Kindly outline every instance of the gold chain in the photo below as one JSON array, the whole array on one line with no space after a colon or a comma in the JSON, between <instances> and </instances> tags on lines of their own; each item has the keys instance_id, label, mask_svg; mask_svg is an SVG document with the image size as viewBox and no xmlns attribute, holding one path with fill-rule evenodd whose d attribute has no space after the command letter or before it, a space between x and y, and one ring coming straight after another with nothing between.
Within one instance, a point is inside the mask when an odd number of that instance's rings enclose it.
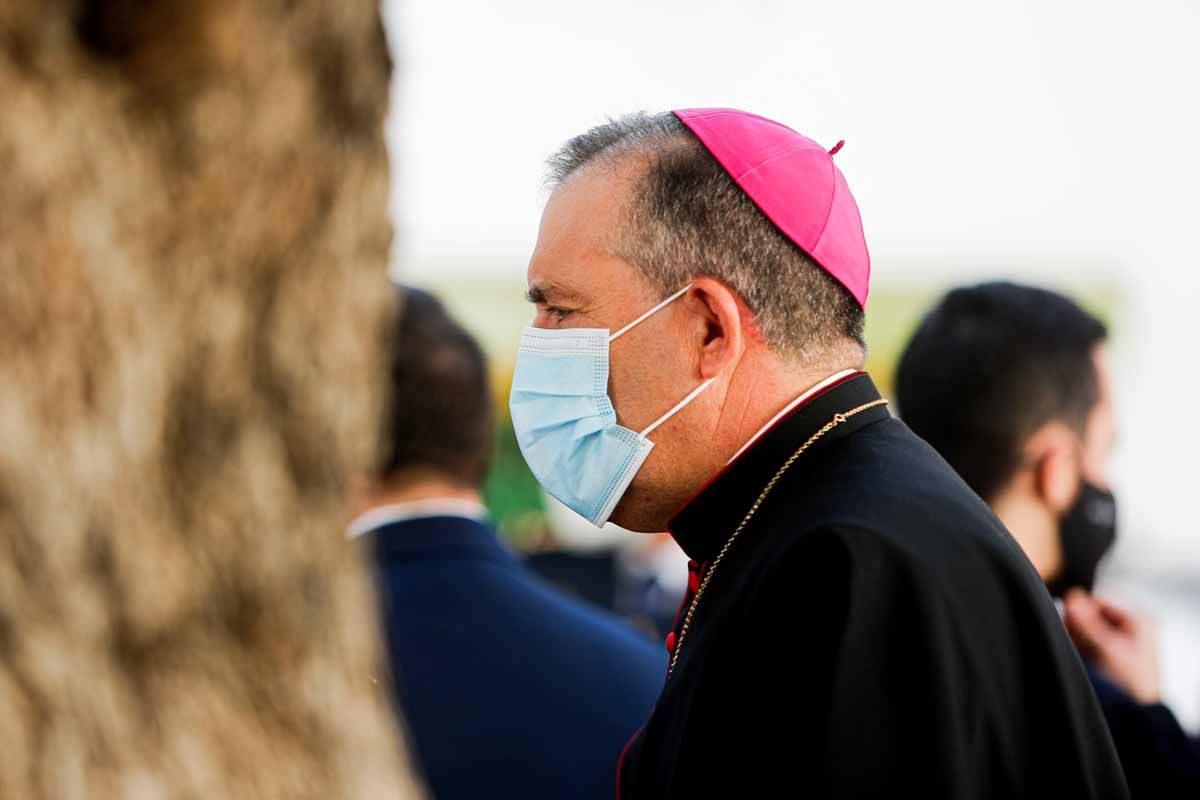
<instances>
[{"instance_id":1,"label":"gold chain","mask_svg":"<svg viewBox=\"0 0 1200 800\"><path fill-rule=\"evenodd\" d=\"M816 442L835 427L861 412L887 403L887 399L878 399L842 413L835 414L832 419L816 432L787 459L765 486L738 526L727 540L707 570L687 611L678 640L675 644L666 678L669 678L674 669L699 601L721 561L776 484L797 459Z\"/></svg>"}]
</instances>

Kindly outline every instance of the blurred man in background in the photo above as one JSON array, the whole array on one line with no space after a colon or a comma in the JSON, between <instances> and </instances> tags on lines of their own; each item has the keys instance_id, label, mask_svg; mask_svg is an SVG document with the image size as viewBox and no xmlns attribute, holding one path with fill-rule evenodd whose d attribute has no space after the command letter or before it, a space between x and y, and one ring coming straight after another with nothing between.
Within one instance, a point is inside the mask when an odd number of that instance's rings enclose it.
<instances>
[{"instance_id":1,"label":"blurred man in background","mask_svg":"<svg viewBox=\"0 0 1200 800\"><path fill-rule=\"evenodd\" d=\"M684 610L666 642L672 658L665 687L647 724L625 750L618 783L622 799L762 796L1126 798L1124 779L1094 695L1039 577L989 509L930 448L890 415L862 364L864 315L870 267L858 209L830 151L776 122L732 109L692 109L613 120L573 139L551 160L553 187L526 276L536 315L519 348L510 403L517 440L533 473L550 493L597 526L607 520L642 533L669 530L693 563Z\"/></svg>"},{"instance_id":2,"label":"blurred man in background","mask_svg":"<svg viewBox=\"0 0 1200 800\"><path fill-rule=\"evenodd\" d=\"M1084 659L1112 732L1133 797L1200 797L1200 755L1161 700L1155 637L1146 619L1091 594L1098 564L1115 540L1116 509L1108 478L1108 462L1116 437L1114 403L1104 324L1065 297L1045 290L1008 283L991 283L952 291L924 318L900 360L896 382L900 409L907 424L937 449L976 492L988 502L1024 550L1053 594L1065 600L1065 622Z\"/></svg>"},{"instance_id":3,"label":"blurred man in background","mask_svg":"<svg viewBox=\"0 0 1200 800\"><path fill-rule=\"evenodd\" d=\"M392 391L382 465L356 503L361 513L349 528L351 536L362 536L377 564L386 628L398 699L413 734L418 759L437 798L610 798L622 745L647 716L660 687L665 664L661 651L608 615L556 593L530 574L497 539L481 500L493 437L493 419L485 358L479 347L432 296L415 289L402 294L403 311L392 345L390 378Z\"/></svg>"}]
</instances>

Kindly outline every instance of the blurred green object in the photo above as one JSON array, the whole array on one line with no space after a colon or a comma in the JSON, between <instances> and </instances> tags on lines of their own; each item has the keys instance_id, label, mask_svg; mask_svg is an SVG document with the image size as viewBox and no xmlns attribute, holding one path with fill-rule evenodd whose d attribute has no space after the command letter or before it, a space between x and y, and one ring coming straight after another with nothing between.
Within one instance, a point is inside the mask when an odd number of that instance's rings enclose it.
<instances>
[{"instance_id":1,"label":"blurred green object","mask_svg":"<svg viewBox=\"0 0 1200 800\"><path fill-rule=\"evenodd\" d=\"M518 545L536 539L545 527L545 507L542 489L528 468L519 449L507 410L507 403L497 408L497 428L492 462L485 486L485 503L505 538Z\"/></svg>"}]
</instances>

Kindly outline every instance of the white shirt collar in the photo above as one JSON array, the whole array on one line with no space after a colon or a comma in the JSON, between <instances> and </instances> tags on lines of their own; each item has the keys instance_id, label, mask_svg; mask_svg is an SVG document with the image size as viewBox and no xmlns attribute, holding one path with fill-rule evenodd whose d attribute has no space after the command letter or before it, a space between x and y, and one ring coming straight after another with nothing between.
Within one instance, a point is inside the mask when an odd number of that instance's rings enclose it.
<instances>
[{"instance_id":1,"label":"white shirt collar","mask_svg":"<svg viewBox=\"0 0 1200 800\"><path fill-rule=\"evenodd\" d=\"M731 463L753 444L768 430L787 414L814 395L834 383L859 371L855 369L845 369L827 377L803 393L787 405L761 428L741 447L727 463Z\"/></svg>"},{"instance_id":2,"label":"white shirt collar","mask_svg":"<svg viewBox=\"0 0 1200 800\"><path fill-rule=\"evenodd\" d=\"M376 506L361 514L351 522L346 531L347 538L352 539L391 524L417 519L433 517L457 517L480 521L486 519L488 515L486 508L476 500L457 498L429 498L419 500Z\"/></svg>"}]
</instances>

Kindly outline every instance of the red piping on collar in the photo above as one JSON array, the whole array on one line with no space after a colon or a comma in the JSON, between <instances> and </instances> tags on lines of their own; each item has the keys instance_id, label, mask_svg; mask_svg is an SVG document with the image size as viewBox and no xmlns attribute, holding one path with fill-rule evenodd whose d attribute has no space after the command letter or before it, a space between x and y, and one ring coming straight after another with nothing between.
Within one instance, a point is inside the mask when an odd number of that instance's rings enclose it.
<instances>
[{"instance_id":1,"label":"red piping on collar","mask_svg":"<svg viewBox=\"0 0 1200 800\"><path fill-rule=\"evenodd\" d=\"M621 792L621 777L623 765L628 750L644 729L644 724L638 728L627 742L621 753L618 763L616 779L616 792L615 794L616 800L620 800Z\"/></svg>"}]
</instances>

